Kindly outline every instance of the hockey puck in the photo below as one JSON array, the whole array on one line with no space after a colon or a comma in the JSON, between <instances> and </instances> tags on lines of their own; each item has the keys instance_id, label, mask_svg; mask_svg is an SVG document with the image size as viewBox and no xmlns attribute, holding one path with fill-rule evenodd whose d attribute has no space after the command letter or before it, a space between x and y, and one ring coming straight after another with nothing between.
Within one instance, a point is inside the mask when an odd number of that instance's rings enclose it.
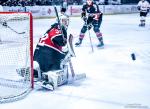
<instances>
[{"instance_id":1,"label":"hockey puck","mask_svg":"<svg viewBox=\"0 0 150 109\"><path fill-rule=\"evenodd\" d=\"M131 56L132 60L136 60L136 57L134 53L132 53Z\"/></svg>"}]
</instances>

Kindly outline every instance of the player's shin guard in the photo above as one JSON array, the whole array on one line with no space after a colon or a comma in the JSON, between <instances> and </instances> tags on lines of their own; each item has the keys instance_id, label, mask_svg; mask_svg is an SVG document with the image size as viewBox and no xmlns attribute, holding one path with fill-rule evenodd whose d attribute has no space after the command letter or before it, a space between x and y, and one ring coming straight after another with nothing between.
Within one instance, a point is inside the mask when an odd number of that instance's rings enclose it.
<instances>
[{"instance_id":1,"label":"player's shin guard","mask_svg":"<svg viewBox=\"0 0 150 109\"><path fill-rule=\"evenodd\" d=\"M99 45L98 43L97 47L103 47L104 45L103 40L102 33L98 32L96 34L99 41Z\"/></svg>"}]
</instances>

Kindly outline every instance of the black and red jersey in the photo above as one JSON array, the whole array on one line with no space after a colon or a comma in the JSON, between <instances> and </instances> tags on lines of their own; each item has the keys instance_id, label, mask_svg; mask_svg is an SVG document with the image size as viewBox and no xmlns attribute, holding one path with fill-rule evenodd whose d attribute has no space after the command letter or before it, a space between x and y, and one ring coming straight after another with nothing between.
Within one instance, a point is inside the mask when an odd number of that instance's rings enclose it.
<instances>
[{"instance_id":1,"label":"black and red jersey","mask_svg":"<svg viewBox=\"0 0 150 109\"><path fill-rule=\"evenodd\" d=\"M67 42L63 41L67 39L67 34L66 30L62 27L62 30L60 27L56 22L55 24L51 26L51 27L42 38L41 37L38 43L39 46L46 46L52 48L56 50L60 50L61 52L62 48L62 45L63 47L66 43Z\"/></svg>"}]
</instances>

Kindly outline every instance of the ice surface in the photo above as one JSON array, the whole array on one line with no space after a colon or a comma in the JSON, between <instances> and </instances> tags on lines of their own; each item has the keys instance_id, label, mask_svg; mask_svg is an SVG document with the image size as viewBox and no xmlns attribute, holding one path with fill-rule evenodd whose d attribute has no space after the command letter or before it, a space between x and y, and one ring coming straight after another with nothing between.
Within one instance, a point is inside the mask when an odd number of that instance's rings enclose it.
<instances>
[{"instance_id":1,"label":"ice surface","mask_svg":"<svg viewBox=\"0 0 150 109\"><path fill-rule=\"evenodd\" d=\"M140 19L138 14L124 14L122 15L104 15L103 22L101 27L101 31L103 35L105 45L104 49L97 49L96 45L99 43L93 31L90 31L93 45L94 47L94 51L95 52L91 53L90 42L88 34L87 32L81 47L75 47L76 57L72 59L74 69L76 73L86 73L87 77L86 79L80 81L76 81L74 84L61 86L53 92L41 90L34 90L24 99L16 102L5 104L0 104L0 109L131 109L135 108L140 109L150 109L150 85L149 87L150 79L150 18L148 15L146 23L146 27L143 28L138 26ZM34 48L40 36L42 36L54 21L54 19L34 19ZM77 41L83 21L78 17L71 17L68 32L68 34L72 33L74 37L74 43ZM131 55L133 52L136 57L135 61L132 60Z\"/></svg>"}]
</instances>

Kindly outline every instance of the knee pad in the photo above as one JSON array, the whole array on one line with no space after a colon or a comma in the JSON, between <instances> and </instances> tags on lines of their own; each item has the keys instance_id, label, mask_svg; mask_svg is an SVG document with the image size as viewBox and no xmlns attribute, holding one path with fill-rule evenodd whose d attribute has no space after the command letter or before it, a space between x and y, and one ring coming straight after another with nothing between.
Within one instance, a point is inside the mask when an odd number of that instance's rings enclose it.
<instances>
[{"instance_id":1,"label":"knee pad","mask_svg":"<svg viewBox=\"0 0 150 109\"><path fill-rule=\"evenodd\" d=\"M86 26L82 26L84 27L81 29L81 33L85 33L87 31L87 27Z\"/></svg>"},{"instance_id":2,"label":"knee pad","mask_svg":"<svg viewBox=\"0 0 150 109\"><path fill-rule=\"evenodd\" d=\"M100 27L94 27L93 29L95 33L100 31L99 28Z\"/></svg>"}]
</instances>

